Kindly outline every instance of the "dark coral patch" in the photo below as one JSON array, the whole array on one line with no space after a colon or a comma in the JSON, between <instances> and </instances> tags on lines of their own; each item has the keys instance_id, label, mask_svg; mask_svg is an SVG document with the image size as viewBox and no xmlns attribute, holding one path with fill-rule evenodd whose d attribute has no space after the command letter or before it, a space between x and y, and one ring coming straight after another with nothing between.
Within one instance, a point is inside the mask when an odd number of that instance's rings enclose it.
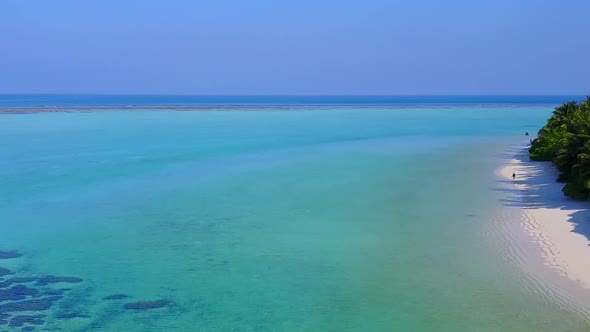
<instances>
[{"instance_id":1,"label":"dark coral patch","mask_svg":"<svg viewBox=\"0 0 590 332\"><path fill-rule=\"evenodd\" d=\"M12 284L27 283L38 280L34 277L13 277L15 278L10 278L4 281L0 282L0 288L6 288L12 285Z\"/></svg>"},{"instance_id":2,"label":"dark coral patch","mask_svg":"<svg viewBox=\"0 0 590 332\"><path fill-rule=\"evenodd\" d=\"M18 258L22 256L23 255L15 251L0 251L0 259L9 259Z\"/></svg>"},{"instance_id":3,"label":"dark coral patch","mask_svg":"<svg viewBox=\"0 0 590 332\"><path fill-rule=\"evenodd\" d=\"M27 283L32 282L37 280L39 278L33 277L15 277L7 280L6 280L7 282L16 283Z\"/></svg>"},{"instance_id":4,"label":"dark coral patch","mask_svg":"<svg viewBox=\"0 0 590 332\"><path fill-rule=\"evenodd\" d=\"M46 291L45 292L44 290L43 295L52 296L60 296L62 295L67 291L71 289L51 289Z\"/></svg>"},{"instance_id":5,"label":"dark coral patch","mask_svg":"<svg viewBox=\"0 0 590 332\"><path fill-rule=\"evenodd\" d=\"M110 296L103 297L103 300L120 300L130 298L130 296L123 294L114 294L112 295L108 295Z\"/></svg>"},{"instance_id":6,"label":"dark coral patch","mask_svg":"<svg viewBox=\"0 0 590 332\"><path fill-rule=\"evenodd\" d=\"M129 303L125 304L123 307L128 310L145 310L156 309L166 307L169 303L169 301L163 300L159 300L155 301L145 301Z\"/></svg>"},{"instance_id":7,"label":"dark coral patch","mask_svg":"<svg viewBox=\"0 0 590 332\"><path fill-rule=\"evenodd\" d=\"M4 268L0 267L0 277L4 277L3 276L14 274L13 273L11 270Z\"/></svg>"},{"instance_id":8,"label":"dark coral patch","mask_svg":"<svg viewBox=\"0 0 590 332\"><path fill-rule=\"evenodd\" d=\"M40 293L37 289L32 288L22 285L17 285L8 289L0 290L0 301L15 301L22 300L29 296L34 296Z\"/></svg>"},{"instance_id":9,"label":"dark coral patch","mask_svg":"<svg viewBox=\"0 0 590 332\"><path fill-rule=\"evenodd\" d=\"M38 325L42 325L46 322L44 320L45 316L41 315L33 316L29 316L24 315L20 316L14 316L10 321L9 326L12 327L21 327L25 325L25 324Z\"/></svg>"},{"instance_id":10,"label":"dark coral patch","mask_svg":"<svg viewBox=\"0 0 590 332\"><path fill-rule=\"evenodd\" d=\"M29 311L44 311L50 309L54 302L62 298L59 296L54 296L41 299L27 300L27 301L4 303L6 304L0 304L0 313L18 312Z\"/></svg>"},{"instance_id":11,"label":"dark coral patch","mask_svg":"<svg viewBox=\"0 0 590 332\"><path fill-rule=\"evenodd\" d=\"M74 312L70 313L63 313L56 315L56 317L55 318L59 320L64 320L78 318L90 318L90 315Z\"/></svg>"},{"instance_id":12,"label":"dark coral patch","mask_svg":"<svg viewBox=\"0 0 590 332\"><path fill-rule=\"evenodd\" d=\"M65 277L53 276L49 275L38 279L37 284L39 286L45 286L50 284L59 283L79 283L83 281L83 279L75 277Z\"/></svg>"}]
</instances>

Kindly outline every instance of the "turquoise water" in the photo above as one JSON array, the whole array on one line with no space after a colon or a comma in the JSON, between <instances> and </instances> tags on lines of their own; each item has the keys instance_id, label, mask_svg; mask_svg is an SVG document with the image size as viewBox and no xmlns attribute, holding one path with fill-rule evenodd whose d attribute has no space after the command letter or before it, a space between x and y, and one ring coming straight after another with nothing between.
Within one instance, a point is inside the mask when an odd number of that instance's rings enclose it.
<instances>
[{"instance_id":1,"label":"turquoise water","mask_svg":"<svg viewBox=\"0 0 590 332\"><path fill-rule=\"evenodd\" d=\"M504 105L559 104L571 100L586 100L585 96L581 95L380 95L371 95L367 96L359 95L339 95L333 96L311 95L306 96L278 95L257 96L253 95L136 95L106 95L46 94L0 94L0 107L76 106L125 106L129 105L142 106L196 106L219 105L227 106L232 105L285 106L294 105L355 105L360 106L377 105L414 105L418 106L431 105Z\"/></svg>"},{"instance_id":2,"label":"turquoise water","mask_svg":"<svg viewBox=\"0 0 590 332\"><path fill-rule=\"evenodd\" d=\"M81 283L27 284L47 293L48 289L70 288L45 311L44 327L36 330L104 331L587 331L590 326L584 315L533 284L505 253L505 242L496 225L502 207L494 173L502 153L513 144L524 140L523 131L535 132L550 114L552 106L474 107L252 111L107 111L0 115L0 250L18 250L24 256L0 261L0 266L13 270L20 277L53 275L82 278ZM163 308L143 310L125 309L125 303L162 300ZM111 294L126 294L128 299L103 300ZM64 313L82 316L58 320Z\"/></svg>"}]
</instances>

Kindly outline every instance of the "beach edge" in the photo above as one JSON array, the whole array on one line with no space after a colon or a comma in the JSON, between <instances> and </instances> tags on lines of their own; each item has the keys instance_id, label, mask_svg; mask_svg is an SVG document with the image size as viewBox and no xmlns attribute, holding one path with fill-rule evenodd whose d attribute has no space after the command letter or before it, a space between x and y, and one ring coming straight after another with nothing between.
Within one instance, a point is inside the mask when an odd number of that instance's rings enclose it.
<instances>
[{"instance_id":1,"label":"beach edge","mask_svg":"<svg viewBox=\"0 0 590 332\"><path fill-rule=\"evenodd\" d=\"M530 161L528 153L529 145L518 145L516 155L501 166L498 172L504 180L512 182L510 186L517 189L514 196L510 199L510 203L520 208L522 212L521 226L540 250L543 258L544 264L556 270L562 275L574 281L585 289L590 289L590 222L590 210L587 202L579 202L565 197L561 191L563 184L557 182L558 172L554 165L549 162ZM511 178L515 173L516 179Z\"/></svg>"}]
</instances>

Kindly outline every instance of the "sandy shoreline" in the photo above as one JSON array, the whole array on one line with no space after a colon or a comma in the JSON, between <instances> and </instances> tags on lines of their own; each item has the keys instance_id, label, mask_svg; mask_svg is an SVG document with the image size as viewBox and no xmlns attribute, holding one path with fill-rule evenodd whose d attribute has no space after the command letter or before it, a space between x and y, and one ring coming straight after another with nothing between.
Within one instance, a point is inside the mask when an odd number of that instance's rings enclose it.
<instances>
[{"instance_id":1,"label":"sandy shoreline","mask_svg":"<svg viewBox=\"0 0 590 332\"><path fill-rule=\"evenodd\" d=\"M564 185L555 181L559 173L551 162L534 162L529 160L528 153L528 146L519 146L519 153L500 170L501 175L518 189L516 197L512 202L523 211L521 225L541 250L545 264L555 269L562 275L567 277L576 282L586 289L590 289L590 211L588 202L576 202L565 197L561 190ZM516 171L516 180L512 180L512 173Z\"/></svg>"}]
</instances>

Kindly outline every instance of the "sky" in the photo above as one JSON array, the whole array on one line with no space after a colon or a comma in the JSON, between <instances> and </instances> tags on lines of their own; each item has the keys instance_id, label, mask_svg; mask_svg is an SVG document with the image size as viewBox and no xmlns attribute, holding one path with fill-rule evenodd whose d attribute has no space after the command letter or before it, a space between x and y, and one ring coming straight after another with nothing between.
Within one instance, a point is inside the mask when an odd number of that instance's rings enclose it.
<instances>
[{"instance_id":1,"label":"sky","mask_svg":"<svg viewBox=\"0 0 590 332\"><path fill-rule=\"evenodd\" d=\"M481 94L588 94L590 90L590 25L588 18L590 0L357 0L241 0L0 0L0 93L184 94L311 95Z\"/></svg>"}]
</instances>

